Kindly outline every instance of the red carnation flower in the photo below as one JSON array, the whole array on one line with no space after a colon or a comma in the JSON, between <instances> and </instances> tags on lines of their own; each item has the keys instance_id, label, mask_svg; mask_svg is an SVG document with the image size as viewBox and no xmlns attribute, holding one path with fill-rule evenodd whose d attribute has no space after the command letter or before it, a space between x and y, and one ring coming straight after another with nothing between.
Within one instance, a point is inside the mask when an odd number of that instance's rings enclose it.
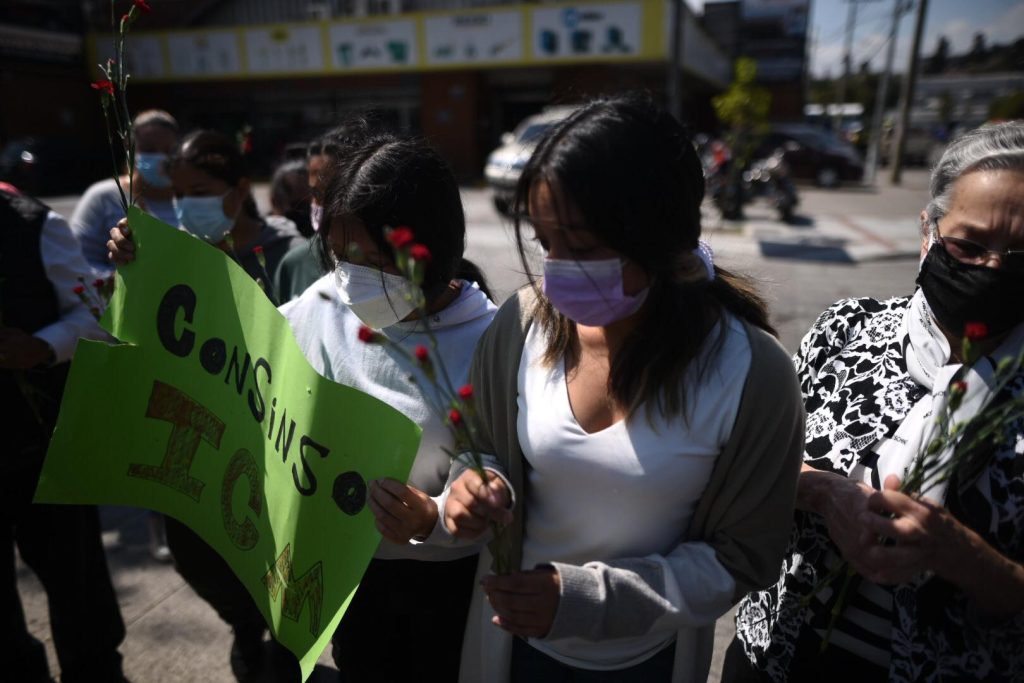
<instances>
[{"instance_id":1,"label":"red carnation flower","mask_svg":"<svg viewBox=\"0 0 1024 683\"><path fill-rule=\"evenodd\" d=\"M986 323L982 322L966 322L964 333L966 338L973 341L981 340L988 336L988 328Z\"/></svg>"},{"instance_id":2,"label":"red carnation flower","mask_svg":"<svg viewBox=\"0 0 1024 683\"><path fill-rule=\"evenodd\" d=\"M421 345L417 345L414 350L415 356L420 363L423 364L427 363L429 360L429 351L425 346Z\"/></svg>"},{"instance_id":3,"label":"red carnation flower","mask_svg":"<svg viewBox=\"0 0 1024 683\"><path fill-rule=\"evenodd\" d=\"M414 240L414 233L410 228L402 226L388 232L387 239L394 249L398 250L402 249Z\"/></svg>"},{"instance_id":4,"label":"red carnation flower","mask_svg":"<svg viewBox=\"0 0 1024 683\"><path fill-rule=\"evenodd\" d=\"M358 337L361 342L366 343L372 343L375 341L376 333L369 327L363 324L359 329L358 333Z\"/></svg>"},{"instance_id":5,"label":"red carnation flower","mask_svg":"<svg viewBox=\"0 0 1024 683\"><path fill-rule=\"evenodd\" d=\"M133 6L137 8L144 13L150 13L151 9L150 5L144 0L133 0Z\"/></svg>"},{"instance_id":6,"label":"red carnation flower","mask_svg":"<svg viewBox=\"0 0 1024 683\"><path fill-rule=\"evenodd\" d=\"M455 426L459 426L462 422L462 413L458 410L453 408L449 412L448 416L451 423Z\"/></svg>"},{"instance_id":7,"label":"red carnation flower","mask_svg":"<svg viewBox=\"0 0 1024 683\"><path fill-rule=\"evenodd\" d=\"M421 244L414 244L409 251L409 255L413 260L425 263L429 263L432 257L428 248Z\"/></svg>"},{"instance_id":8,"label":"red carnation flower","mask_svg":"<svg viewBox=\"0 0 1024 683\"><path fill-rule=\"evenodd\" d=\"M459 388L458 394L460 398L466 401L470 400L473 396L473 388L471 384L466 384Z\"/></svg>"},{"instance_id":9,"label":"red carnation flower","mask_svg":"<svg viewBox=\"0 0 1024 683\"><path fill-rule=\"evenodd\" d=\"M77 295L81 295L84 294L85 290L84 286L80 284L81 285L77 285L73 288L73 292Z\"/></svg>"},{"instance_id":10,"label":"red carnation flower","mask_svg":"<svg viewBox=\"0 0 1024 683\"><path fill-rule=\"evenodd\" d=\"M95 90L99 91L112 96L114 95L114 86L112 82L104 79L91 83L90 87Z\"/></svg>"}]
</instances>

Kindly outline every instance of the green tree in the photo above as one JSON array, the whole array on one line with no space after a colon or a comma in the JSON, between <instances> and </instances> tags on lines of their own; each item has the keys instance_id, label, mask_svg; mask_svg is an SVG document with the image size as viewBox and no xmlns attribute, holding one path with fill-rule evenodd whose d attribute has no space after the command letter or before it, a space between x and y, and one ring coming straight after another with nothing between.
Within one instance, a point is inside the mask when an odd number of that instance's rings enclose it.
<instances>
[{"instance_id":1,"label":"green tree","mask_svg":"<svg viewBox=\"0 0 1024 683\"><path fill-rule=\"evenodd\" d=\"M989 120L1010 120L1024 118L1024 91L1017 91L1017 92L995 99L990 105L989 114Z\"/></svg>"},{"instance_id":2,"label":"green tree","mask_svg":"<svg viewBox=\"0 0 1024 683\"><path fill-rule=\"evenodd\" d=\"M746 166L760 138L767 133L771 96L768 91L755 85L757 67L754 60L747 58L736 59L734 80L726 92L713 98L712 103L718 118L726 127L726 141L732 151L734 173Z\"/></svg>"}]
</instances>

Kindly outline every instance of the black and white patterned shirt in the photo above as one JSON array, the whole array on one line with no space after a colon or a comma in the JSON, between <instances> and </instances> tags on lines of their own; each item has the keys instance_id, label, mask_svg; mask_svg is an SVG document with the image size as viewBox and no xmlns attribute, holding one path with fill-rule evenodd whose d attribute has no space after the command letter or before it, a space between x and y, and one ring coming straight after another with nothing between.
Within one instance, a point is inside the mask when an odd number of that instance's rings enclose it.
<instances>
[{"instance_id":1,"label":"black and white patterned shirt","mask_svg":"<svg viewBox=\"0 0 1024 683\"><path fill-rule=\"evenodd\" d=\"M805 462L818 469L849 475L857 464L866 461L878 440L890 438L926 390L909 377L905 356L906 335L901 324L911 298L905 297L886 300L854 299L839 301L823 313L803 340L795 361L807 412ZM1024 613L998 622L976 615L965 594L940 578L919 579L892 587L890 681L910 682L964 680L1024 681ZM740 604L736 619L737 635L752 662L776 681L785 681L801 629L812 627L816 601L801 602L827 573L826 558L837 551L820 516L797 511L778 584L768 589L748 595ZM952 513L1005 556L1016 562L1024 561L1024 417L1020 415L1003 443L993 449L987 465L949 489L945 504ZM1021 373L1006 389L1008 396L1024 394L1024 377Z\"/></svg>"}]
</instances>

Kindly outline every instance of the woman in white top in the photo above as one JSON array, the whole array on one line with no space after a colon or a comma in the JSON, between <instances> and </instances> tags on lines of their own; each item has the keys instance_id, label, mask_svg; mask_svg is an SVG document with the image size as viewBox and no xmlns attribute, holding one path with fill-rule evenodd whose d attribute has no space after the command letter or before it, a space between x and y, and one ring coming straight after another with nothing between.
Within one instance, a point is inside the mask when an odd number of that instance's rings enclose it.
<instances>
[{"instance_id":1,"label":"woman in white top","mask_svg":"<svg viewBox=\"0 0 1024 683\"><path fill-rule=\"evenodd\" d=\"M371 483L369 504L384 538L333 639L334 657L343 681L397 681L423 678L450 681L457 677L461 639L471 595L478 547L452 543L439 525L437 496L442 493L451 465L444 449L454 448L449 431L424 395L430 385L420 368L387 345L361 343L358 334L364 324L405 348L411 357L418 345L430 346L424 325L405 296L410 284L395 267L395 252L385 237L385 227L408 227L433 256L424 274L423 289L439 356L456 386L466 383L475 345L497 311L477 270L472 282L465 274L476 270L464 260L465 222L457 182L448 166L428 144L386 133L370 134L348 146L331 167L323 194L324 223L317 235L329 272L283 309L309 362L324 376L379 398L421 425L424 434L407 483L389 480ZM395 657L395 643L403 647L403 656Z\"/></svg>"},{"instance_id":2,"label":"woman in white top","mask_svg":"<svg viewBox=\"0 0 1024 683\"><path fill-rule=\"evenodd\" d=\"M517 241L524 255L522 228L528 222L544 255L543 285L525 289L504 305L479 345L472 372L485 449L503 466L512 491L498 478L483 487L476 473L453 468L443 523L457 537L474 538L515 498L514 518L495 542L512 560L512 574L482 578L488 606L478 599L471 613L463 655L462 681L639 681L706 680L714 621L752 587L766 585L785 547L799 466L804 417L790 359L773 338L764 304L744 280L713 265L709 248L699 242L703 175L692 141L675 119L643 97L596 100L578 110L544 139L525 168L517 194Z\"/></svg>"}]
</instances>

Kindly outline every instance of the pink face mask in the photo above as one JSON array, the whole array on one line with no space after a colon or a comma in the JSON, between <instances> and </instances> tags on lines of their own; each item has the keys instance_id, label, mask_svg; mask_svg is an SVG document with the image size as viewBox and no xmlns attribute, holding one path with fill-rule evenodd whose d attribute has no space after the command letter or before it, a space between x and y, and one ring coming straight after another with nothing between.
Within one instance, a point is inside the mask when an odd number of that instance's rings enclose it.
<instances>
[{"instance_id":1,"label":"pink face mask","mask_svg":"<svg viewBox=\"0 0 1024 683\"><path fill-rule=\"evenodd\" d=\"M604 326L633 314L640 308L647 296L648 287L635 295L626 295L623 291L622 264L619 258L602 260L584 261L545 259L543 291L555 309L573 321L586 326Z\"/></svg>"}]
</instances>

